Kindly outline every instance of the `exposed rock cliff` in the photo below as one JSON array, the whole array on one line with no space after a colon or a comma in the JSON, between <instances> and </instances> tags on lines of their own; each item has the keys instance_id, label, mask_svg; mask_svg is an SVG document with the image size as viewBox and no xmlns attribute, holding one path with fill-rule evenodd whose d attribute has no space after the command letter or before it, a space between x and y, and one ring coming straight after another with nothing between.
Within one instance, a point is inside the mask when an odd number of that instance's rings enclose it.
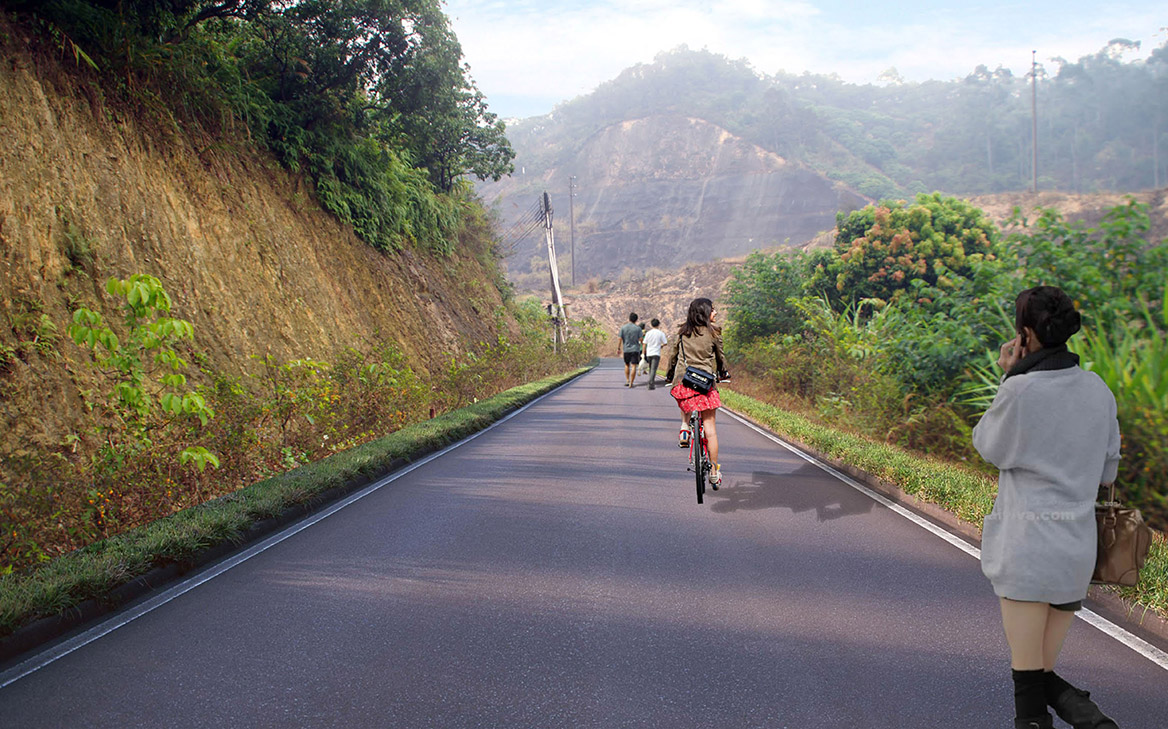
<instances>
[{"instance_id":1,"label":"exposed rock cliff","mask_svg":"<svg viewBox=\"0 0 1168 729\"><path fill-rule=\"evenodd\" d=\"M558 252L568 272L570 248L568 177L575 175L576 282L595 276L610 277L626 268L670 267L738 255L769 245L798 245L833 226L836 212L857 209L868 201L816 173L747 142L704 120L678 116L657 116L614 124L594 134L573 153L566 153L547 169L526 168L523 148L517 148L516 172L511 178L479 187L485 202L498 208L504 230L518 222L545 189L552 195ZM545 257L542 236L532 235L518 244L507 266L512 275L532 271L532 258Z\"/></svg>"}]
</instances>

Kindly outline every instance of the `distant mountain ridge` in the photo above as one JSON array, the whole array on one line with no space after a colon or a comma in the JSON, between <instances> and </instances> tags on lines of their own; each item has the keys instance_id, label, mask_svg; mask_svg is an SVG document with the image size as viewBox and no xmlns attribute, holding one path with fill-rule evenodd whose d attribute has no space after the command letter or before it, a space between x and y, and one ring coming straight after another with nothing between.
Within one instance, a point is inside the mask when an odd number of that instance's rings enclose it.
<instances>
[{"instance_id":1,"label":"distant mountain ridge","mask_svg":"<svg viewBox=\"0 0 1168 729\"><path fill-rule=\"evenodd\" d=\"M513 178L478 186L486 202L498 209L505 231L513 228L545 189L557 207L557 249L566 257L569 176L577 177L577 277L604 276L650 263L664 265L737 255L752 247L797 244L834 225L834 215L873 200L938 190L956 196L1017 192L1031 187L1030 112L1028 81L1002 69L977 68L966 78L949 82L898 83L893 73L885 86L847 84L830 75L759 74L745 62L683 47L631 68L587 95L560 105L550 114L517 122L506 131L517 154ZM1123 62L1123 53L1134 44L1116 39L1098 53L1073 63L1056 58L1057 72L1040 69L1039 188L1044 190L1124 192L1159 187L1168 180L1168 111L1168 43L1143 61ZM543 247L528 237L507 262L512 280L547 277L538 260Z\"/></svg>"}]
</instances>

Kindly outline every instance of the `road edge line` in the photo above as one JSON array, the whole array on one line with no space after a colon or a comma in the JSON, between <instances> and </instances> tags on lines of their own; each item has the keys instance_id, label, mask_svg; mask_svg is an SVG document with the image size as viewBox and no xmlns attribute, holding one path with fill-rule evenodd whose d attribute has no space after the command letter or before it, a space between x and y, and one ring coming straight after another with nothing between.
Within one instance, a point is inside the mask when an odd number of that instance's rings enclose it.
<instances>
[{"instance_id":1,"label":"road edge line","mask_svg":"<svg viewBox=\"0 0 1168 729\"><path fill-rule=\"evenodd\" d=\"M147 614L317 523L377 490L507 422L543 400L590 374L590 370L570 379L509 413L487 426L444 448L390 473L319 511L308 515L246 549L211 565L143 602L118 612L79 634L35 653L27 659L0 673L0 690L70 654Z\"/></svg>"},{"instance_id":2,"label":"road edge line","mask_svg":"<svg viewBox=\"0 0 1168 729\"><path fill-rule=\"evenodd\" d=\"M911 521L973 557L980 559L981 550L963 539L855 480L814 456L805 452L736 412L723 407L727 415L812 464L903 517ZM1168 672L1168 653L1088 608L1075 612L1078 618L1134 651Z\"/></svg>"}]
</instances>

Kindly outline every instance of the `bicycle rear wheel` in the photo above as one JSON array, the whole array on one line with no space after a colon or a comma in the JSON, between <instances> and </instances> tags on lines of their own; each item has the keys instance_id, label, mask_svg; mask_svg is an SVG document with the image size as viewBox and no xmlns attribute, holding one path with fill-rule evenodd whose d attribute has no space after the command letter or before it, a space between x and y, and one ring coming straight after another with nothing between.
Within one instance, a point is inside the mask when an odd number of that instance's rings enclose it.
<instances>
[{"instance_id":1,"label":"bicycle rear wheel","mask_svg":"<svg viewBox=\"0 0 1168 729\"><path fill-rule=\"evenodd\" d=\"M691 444L696 485L697 502L702 505L705 489L706 474L708 469L707 455L701 439L703 435L702 430L700 413L696 411L690 416L690 424Z\"/></svg>"}]
</instances>

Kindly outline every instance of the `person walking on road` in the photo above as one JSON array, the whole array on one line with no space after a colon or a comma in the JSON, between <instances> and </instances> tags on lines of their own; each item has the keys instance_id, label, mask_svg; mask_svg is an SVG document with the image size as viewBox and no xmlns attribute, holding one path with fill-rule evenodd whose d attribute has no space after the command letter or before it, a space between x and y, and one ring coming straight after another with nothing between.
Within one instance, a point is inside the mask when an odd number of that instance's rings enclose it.
<instances>
[{"instance_id":1,"label":"person walking on road","mask_svg":"<svg viewBox=\"0 0 1168 729\"><path fill-rule=\"evenodd\" d=\"M1116 477L1121 447L1115 397L1099 376L1078 367L1078 356L1068 351L1065 341L1080 328L1080 316L1069 297L1057 287L1039 286L1022 291L1015 300L1015 337L1001 346L998 364L1006 373L994 401L972 432L973 445L986 460L1000 469L998 494L991 514L984 520L981 565L999 599L1004 630L1010 650L1016 714L1015 729L1051 729L1054 723L1047 706L1075 729L1117 729L1116 722L1105 716L1085 691L1073 686L1053 671L1071 624L1086 595L1096 561L1097 535L1094 507L1100 485L1110 485Z\"/></svg>"},{"instance_id":2,"label":"person walking on road","mask_svg":"<svg viewBox=\"0 0 1168 729\"><path fill-rule=\"evenodd\" d=\"M662 347L667 344L668 338L659 328L660 322L656 317L650 320L651 328L646 332L643 340L644 350L644 356L649 366L649 390L654 390L657 370L661 357Z\"/></svg>"},{"instance_id":3,"label":"person walking on road","mask_svg":"<svg viewBox=\"0 0 1168 729\"><path fill-rule=\"evenodd\" d=\"M625 367L626 387L633 387L636 375L636 368L639 363L641 354L641 340L643 336L642 329L636 324L638 317L634 311L629 316L629 321L619 330Z\"/></svg>"},{"instance_id":4,"label":"person walking on road","mask_svg":"<svg viewBox=\"0 0 1168 729\"><path fill-rule=\"evenodd\" d=\"M671 392L681 411L682 427L679 434L679 446L686 449L689 445L688 417L691 412L700 411L712 468L709 479L715 488L723 481L719 461L719 449L715 424L716 410L721 404L716 385L705 395L682 384L686 367L691 366L715 373L725 379L725 360L722 352L721 331L715 326L716 312L709 298L696 298L689 305L686 320L679 328L676 343L670 348L665 377L672 382ZM678 366L679 357L684 359L684 364Z\"/></svg>"}]
</instances>

